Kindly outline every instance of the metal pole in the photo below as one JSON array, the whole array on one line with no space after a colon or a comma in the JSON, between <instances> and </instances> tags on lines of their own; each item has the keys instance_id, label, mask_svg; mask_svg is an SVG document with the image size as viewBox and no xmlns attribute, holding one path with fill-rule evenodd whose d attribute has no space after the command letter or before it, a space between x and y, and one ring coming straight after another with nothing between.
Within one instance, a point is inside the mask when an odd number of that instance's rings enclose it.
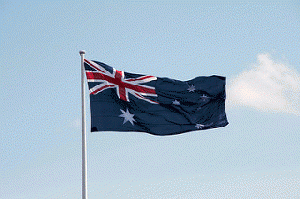
<instances>
[{"instance_id":1,"label":"metal pole","mask_svg":"<svg viewBox=\"0 0 300 199\"><path fill-rule=\"evenodd\" d=\"M83 50L82 49L79 53L81 57L81 89L82 113L82 199L87 199L87 159L86 140L86 126L85 121L86 123L85 114L86 116L85 105L85 86L84 82L85 78L84 59L85 51Z\"/></svg>"}]
</instances>

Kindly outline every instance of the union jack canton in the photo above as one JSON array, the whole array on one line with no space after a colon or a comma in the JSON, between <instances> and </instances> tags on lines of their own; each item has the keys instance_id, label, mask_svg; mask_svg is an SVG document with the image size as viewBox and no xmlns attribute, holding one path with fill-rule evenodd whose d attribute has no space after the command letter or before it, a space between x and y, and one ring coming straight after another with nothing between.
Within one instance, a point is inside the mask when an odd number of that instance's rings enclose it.
<instances>
[{"instance_id":1,"label":"union jack canton","mask_svg":"<svg viewBox=\"0 0 300 199\"><path fill-rule=\"evenodd\" d=\"M90 94L95 95L109 88L116 88L116 93L119 99L129 102L128 92L134 96L140 99L147 101L151 103L157 104L157 102L148 99L143 96L153 96L157 97L157 94L155 92L155 88L147 85L142 85L142 84L158 79L153 76L141 76L137 78L125 78L124 72L112 68L112 73L108 71L103 67L92 61L84 60L88 65L96 71L86 71L87 78L88 82L98 82L101 84L96 85L90 89Z\"/></svg>"}]
</instances>

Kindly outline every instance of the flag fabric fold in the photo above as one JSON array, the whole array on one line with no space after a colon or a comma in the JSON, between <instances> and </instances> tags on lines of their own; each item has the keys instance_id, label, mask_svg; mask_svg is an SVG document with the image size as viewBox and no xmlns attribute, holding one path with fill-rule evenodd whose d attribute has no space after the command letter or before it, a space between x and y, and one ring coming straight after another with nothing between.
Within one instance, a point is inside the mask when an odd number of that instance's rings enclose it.
<instances>
[{"instance_id":1,"label":"flag fabric fold","mask_svg":"<svg viewBox=\"0 0 300 199\"><path fill-rule=\"evenodd\" d=\"M200 76L188 81L181 81L168 78L163 78L146 75L135 74L119 71L103 63L95 61L90 61L85 59L84 62L90 93L91 127L91 132L100 131L128 131L145 132L156 135L172 135L192 131L208 129L221 127L225 127L228 123L225 112L225 77L213 75L208 77Z\"/></svg>"}]
</instances>

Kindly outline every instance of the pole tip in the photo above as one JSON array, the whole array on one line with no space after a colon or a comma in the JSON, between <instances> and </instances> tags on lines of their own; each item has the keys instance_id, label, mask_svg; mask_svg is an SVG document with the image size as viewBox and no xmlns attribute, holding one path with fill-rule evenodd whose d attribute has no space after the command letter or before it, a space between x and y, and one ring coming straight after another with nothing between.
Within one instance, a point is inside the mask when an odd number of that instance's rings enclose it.
<instances>
[{"instance_id":1,"label":"pole tip","mask_svg":"<svg viewBox=\"0 0 300 199\"><path fill-rule=\"evenodd\" d=\"M85 51L84 50L80 50L79 53L80 55L85 54Z\"/></svg>"}]
</instances>

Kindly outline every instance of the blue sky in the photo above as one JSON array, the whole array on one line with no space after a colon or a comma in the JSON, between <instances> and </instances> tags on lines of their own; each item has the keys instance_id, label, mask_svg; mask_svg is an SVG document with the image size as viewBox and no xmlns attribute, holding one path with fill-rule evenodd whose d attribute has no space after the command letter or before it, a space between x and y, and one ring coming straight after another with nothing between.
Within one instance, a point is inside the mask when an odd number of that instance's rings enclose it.
<instances>
[{"instance_id":1,"label":"blue sky","mask_svg":"<svg viewBox=\"0 0 300 199\"><path fill-rule=\"evenodd\" d=\"M221 75L227 77L227 91L226 112L230 124L223 128L192 132L174 136L160 137L142 133L131 132L123 133L109 132L87 133L88 159L88 193L91 198L295 198L300 195L300 157L299 143L300 111L300 33L300 4L296 1L257 2L247 3L239 1L234 2L168 1L113 1L109 3L98 1L3 1L1 5L1 96L0 183L0 198L81 198L81 136L80 61L79 50L86 50L86 58L104 62L120 70L188 81L196 76ZM89 129L90 116L87 109L87 124ZM88 95L86 105L89 106Z\"/></svg>"}]
</instances>

